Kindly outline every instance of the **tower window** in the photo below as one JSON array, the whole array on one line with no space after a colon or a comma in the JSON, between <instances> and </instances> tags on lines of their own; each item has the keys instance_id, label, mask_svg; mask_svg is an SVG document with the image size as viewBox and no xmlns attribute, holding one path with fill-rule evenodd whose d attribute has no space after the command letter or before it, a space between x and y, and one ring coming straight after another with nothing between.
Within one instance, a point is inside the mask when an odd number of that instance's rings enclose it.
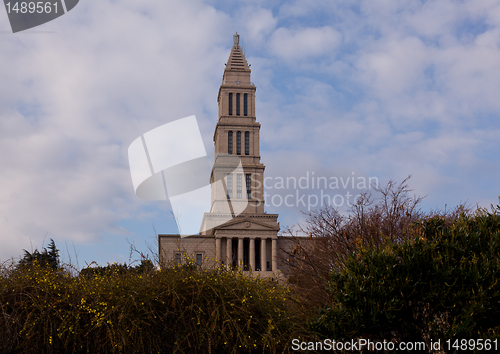
<instances>
[{"instance_id":1,"label":"tower window","mask_svg":"<svg viewBox=\"0 0 500 354\"><path fill-rule=\"evenodd\" d=\"M237 154L237 155L241 155L241 133L239 130L237 133L236 141L237 139L236 143L237 147L236 146L237 152L236 150Z\"/></svg>"},{"instance_id":2,"label":"tower window","mask_svg":"<svg viewBox=\"0 0 500 354\"><path fill-rule=\"evenodd\" d=\"M241 174L237 174L237 198L240 199L242 198L242 176Z\"/></svg>"},{"instance_id":3,"label":"tower window","mask_svg":"<svg viewBox=\"0 0 500 354\"><path fill-rule=\"evenodd\" d=\"M196 255L196 265L201 266L202 264L203 254L199 253L197 254Z\"/></svg>"},{"instance_id":4,"label":"tower window","mask_svg":"<svg viewBox=\"0 0 500 354\"><path fill-rule=\"evenodd\" d=\"M240 116L240 93L237 93L236 96L236 115Z\"/></svg>"},{"instance_id":5,"label":"tower window","mask_svg":"<svg viewBox=\"0 0 500 354\"><path fill-rule=\"evenodd\" d=\"M228 133L228 154L232 154L233 152L233 133L234 132L230 131Z\"/></svg>"},{"instance_id":6,"label":"tower window","mask_svg":"<svg viewBox=\"0 0 500 354\"><path fill-rule=\"evenodd\" d=\"M233 176L232 174L228 174L227 179L227 195L228 199L230 199L232 198L233 186Z\"/></svg>"},{"instance_id":7,"label":"tower window","mask_svg":"<svg viewBox=\"0 0 500 354\"><path fill-rule=\"evenodd\" d=\"M245 155L249 155L249 132L245 132Z\"/></svg>"},{"instance_id":8,"label":"tower window","mask_svg":"<svg viewBox=\"0 0 500 354\"><path fill-rule=\"evenodd\" d=\"M246 174L246 185L247 199L250 199L251 197L251 174Z\"/></svg>"},{"instance_id":9,"label":"tower window","mask_svg":"<svg viewBox=\"0 0 500 354\"><path fill-rule=\"evenodd\" d=\"M247 116L248 112L248 95L246 92L244 95L244 116Z\"/></svg>"},{"instance_id":10,"label":"tower window","mask_svg":"<svg viewBox=\"0 0 500 354\"><path fill-rule=\"evenodd\" d=\"M228 102L228 114L231 115L232 115L233 98L233 94L231 93L229 93Z\"/></svg>"}]
</instances>

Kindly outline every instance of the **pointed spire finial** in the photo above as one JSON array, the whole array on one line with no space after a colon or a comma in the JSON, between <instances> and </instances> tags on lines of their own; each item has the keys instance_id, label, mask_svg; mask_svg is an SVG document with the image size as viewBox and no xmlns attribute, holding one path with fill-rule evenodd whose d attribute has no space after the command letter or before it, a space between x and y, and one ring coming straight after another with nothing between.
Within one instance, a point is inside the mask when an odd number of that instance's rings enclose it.
<instances>
[{"instance_id":1,"label":"pointed spire finial","mask_svg":"<svg viewBox=\"0 0 500 354\"><path fill-rule=\"evenodd\" d=\"M233 35L233 44L234 46L238 46L239 44L239 37L240 37L237 33L236 31L236 34Z\"/></svg>"}]
</instances>

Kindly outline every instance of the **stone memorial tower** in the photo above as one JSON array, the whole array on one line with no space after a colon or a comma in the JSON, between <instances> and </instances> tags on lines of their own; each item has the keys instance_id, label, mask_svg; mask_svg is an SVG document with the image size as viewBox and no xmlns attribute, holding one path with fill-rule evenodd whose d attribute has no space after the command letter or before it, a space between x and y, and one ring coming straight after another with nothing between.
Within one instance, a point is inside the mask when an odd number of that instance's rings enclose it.
<instances>
[{"instance_id":1,"label":"stone memorial tower","mask_svg":"<svg viewBox=\"0 0 500 354\"><path fill-rule=\"evenodd\" d=\"M218 121L214 132L215 159L210 179L211 189L211 210L204 215L199 234L182 237L178 235L159 235L160 259L164 261L182 262L187 256L200 265L207 268L219 264L234 268L238 267L244 271L260 272L261 276L269 276L278 270L278 234L279 229L278 214L267 214L264 210L264 174L265 166L261 163L259 134L261 125L256 121L255 102L256 87L251 80L251 71L239 43L239 34L233 35L233 46L223 74L222 83L219 89L217 100L218 104Z\"/></svg>"}]
</instances>

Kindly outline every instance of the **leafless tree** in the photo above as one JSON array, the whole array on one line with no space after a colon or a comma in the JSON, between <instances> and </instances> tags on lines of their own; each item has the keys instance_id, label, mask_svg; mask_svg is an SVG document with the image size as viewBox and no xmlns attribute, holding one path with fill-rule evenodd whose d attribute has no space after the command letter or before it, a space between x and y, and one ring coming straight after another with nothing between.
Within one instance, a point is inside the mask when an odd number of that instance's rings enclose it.
<instances>
[{"instance_id":1,"label":"leafless tree","mask_svg":"<svg viewBox=\"0 0 500 354\"><path fill-rule=\"evenodd\" d=\"M288 236L292 244L282 251L290 273L290 281L303 290L304 297L315 306L320 306L327 303L329 298L328 285L332 272L337 272L342 270L348 258L356 255L361 248L379 248L389 243L399 243L416 236L416 224L426 215L420 210L419 205L423 198L410 195L411 190L408 185L409 176L399 184L391 181L384 187L372 186L372 189L362 193L348 213L343 214L337 209L329 205L322 208L305 213L307 219L295 227L284 231L283 235ZM308 236L299 238L299 234Z\"/></svg>"}]
</instances>

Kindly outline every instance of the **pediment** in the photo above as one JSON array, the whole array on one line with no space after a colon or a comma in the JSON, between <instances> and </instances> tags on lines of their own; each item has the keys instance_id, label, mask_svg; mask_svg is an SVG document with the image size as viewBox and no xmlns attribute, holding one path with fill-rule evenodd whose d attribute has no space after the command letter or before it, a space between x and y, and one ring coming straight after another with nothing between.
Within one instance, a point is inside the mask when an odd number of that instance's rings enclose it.
<instances>
[{"instance_id":1,"label":"pediment","mask_svg":"<svg viewBox=\"0 0 500 354\"><path fill-rule=\"evenodd\" d=\"M247 217L243 219L236 218L224 224L217 227L216 229L221 230L250 230L271 231L279 231L279 224L275 222L271 223L267 223L251 217Z\"/></svg>"}]
</instances>

